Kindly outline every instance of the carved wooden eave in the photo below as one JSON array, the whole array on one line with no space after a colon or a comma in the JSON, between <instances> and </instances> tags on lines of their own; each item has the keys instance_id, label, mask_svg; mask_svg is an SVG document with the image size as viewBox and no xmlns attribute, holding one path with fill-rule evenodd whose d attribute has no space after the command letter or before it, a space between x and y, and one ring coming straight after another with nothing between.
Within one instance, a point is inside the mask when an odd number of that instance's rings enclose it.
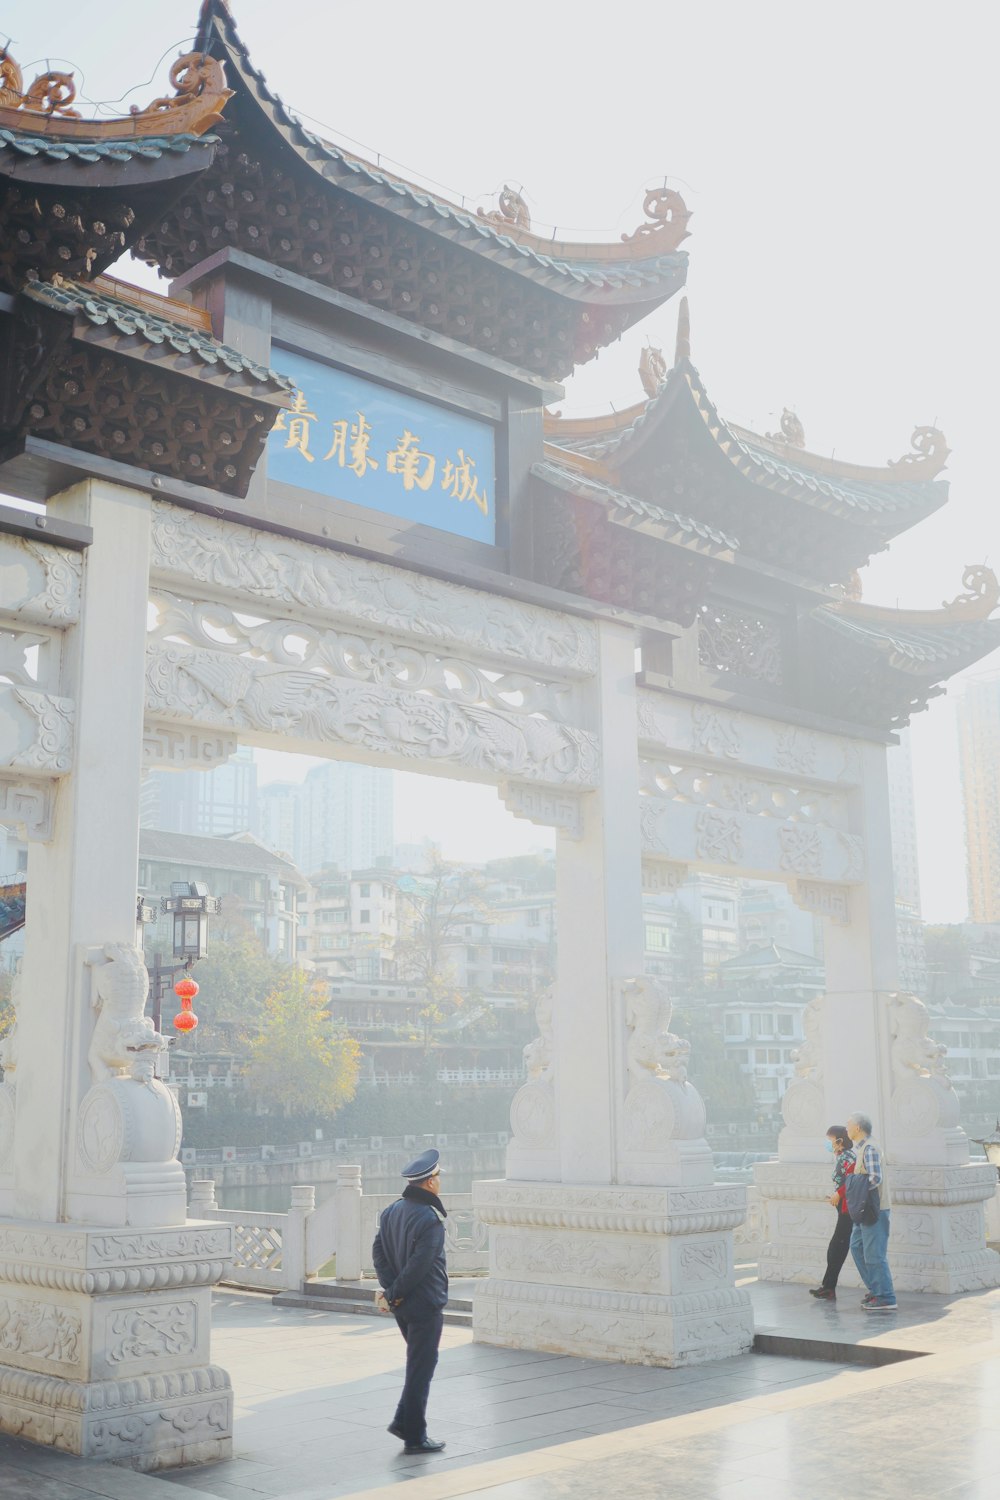
<instances>
[{"instance_id":1,"label":"carved wooden eave","mask_svg":"<svg viewBox=\"0 0 1000 1500\"><path fill-rule=\"evenodd\" d=\"M947 499L947 483L935 479L948 455L942 436L929 429L917 429L912 455L882 469L835 462L776 438L766 438L725 422L715 408L695 367L684 355L674 363L654 396L624 413L573 421L550 419L545 430L548 441L582 458L598 461L621 488L659 503L667 502L712 525L738 531L744 555L826 586L844 581L893 538L939 508Z\"/></svg>"},{"instance_id":2,"label":"carved wooden eave","mask_svg":"<svg viewBox=\"0 0 1000 1500\"><path fill-rule=\"evenodd\" d=\"M149 223L166 210L188 182L211 164L219 138L206 132L218 123L229 93L219 61L192 53L177 59L170 73L175 92L117 120L84 120L69 108L76 91L71 74L46 73L26 90L16 61L6 52L0 54L0 289L15 290L30 274L46 279L56 275L88 278L98 274L133 246Z\"/></svg>"},{"instance_id":3,"label":"carved wooden eave","mask_svg":"<svg viewBox=\"0 0 1000 1500\"><path fill-rule=\"evenodd\" d=\"M967 568L962 578L965 592L939 610L896 610L850 600L817 609L804 624L804 639L812 661L811 690L825 710L884 728L899 728L943 691L947 680L1000 647L1000 618L991 615L1000 600L996 576L986 567Z\"/></svg>"},{"instance_id":4,"label":"carved wooden eave","mask_svg":"<svg viewBox=\"0 0 1000 1500\"><path fill-rule=\"evenodd\" d=\"M243 497L278 410L290 403L291 386L283 377L218 342L201 325L203 314L145 292L130 293L118 283L28 282L16 299L13 312L0 317L0 460L16 460L28 436Z\"/></svg>"},{"instance_id":5,"label":"carved wooden eave","mask_svg":"<svg viewBox=\"0 0 1000 1500\"><path fill-rule=\"evenodd\" d=\"M304 128L270 89L250 60L226 7L217 0L205 0L198 45L223 62L235 94L219 130L224 142L213 168L142 240L141 254L165 274L180 276L222 248L237 248L536 373L560 379L670 297L684 282L688 256L677 247L686 233L686 213L651 200L649 221L629 241L597 245L545 240L529 230L470 212L327 142Z\"/></svg>"}]
</instances>

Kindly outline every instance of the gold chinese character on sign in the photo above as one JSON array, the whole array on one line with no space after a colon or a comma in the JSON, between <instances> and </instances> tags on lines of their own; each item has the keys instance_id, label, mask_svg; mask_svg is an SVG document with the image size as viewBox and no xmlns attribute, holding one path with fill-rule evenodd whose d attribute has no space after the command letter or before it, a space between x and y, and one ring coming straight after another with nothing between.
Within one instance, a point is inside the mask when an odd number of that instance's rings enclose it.
<instances>
[{"instance_id":1,"label":"gold chinese character on sign","mask_svg":"<svg viewBox=\"0 0 1000 1500\"><path fill-rule=\"evenodd\" d=\"M324 460L335 460L341 467L349 467L359 478L363 478L369 469L376 469L380 466L369 454L372 428L364 415L359 410L356 423L349 424L346 420L337 421L332 424L333 437L329 451L324 456Z\"/></svg>"},{"instance_id":2,"label":"gold chinese character on sign","mask_svg":"<svg viewBox=\"0 0 1000 1500\"><path fill-rule=\"evenodd\" d=\"M461 502L472 500L484 516L488 516L489 509L488 497L485 492L480 490L478 478L475 473L475 461L467 457L461 447L457 453L457 461L446 460L443 469L441 485L451 496Z\"/></svg>"},{"instance_id":3,"label":"gold chinese character on sign","mask_svg":"<svg viewBox=\"0 0 1000 1500\"><path fill-rule=\"evenodd\" d=\"M415 485L426 492L434 478L436 463L434 456L420 450L418 446L419 440L411 431L405 429L395 448L388 452L386 458L387 473L401 475L405 490L410 491Z\"/></svg>"},{"instance_id":4,"label":"gold chinese character on sign","mask_svg":"<svg viewBox=\"0 0 1000 1500\"><path fill-rule=\"evenodd\" d=\"M316 414L309 410L304 393L300 390L296 390L292 407L287 411L281 410L274 425L273 432L284 431L286 435L285 448L296 450L309 462L314 462L314 456L309 451L309 424L316 419Z\"/></svg>"}]
</instances>

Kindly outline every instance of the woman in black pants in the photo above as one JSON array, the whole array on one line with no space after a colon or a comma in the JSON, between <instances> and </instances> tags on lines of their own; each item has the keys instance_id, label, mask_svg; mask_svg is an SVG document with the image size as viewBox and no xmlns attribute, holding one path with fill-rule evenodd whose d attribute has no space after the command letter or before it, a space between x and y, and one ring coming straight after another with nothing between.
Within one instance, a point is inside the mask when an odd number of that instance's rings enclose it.
<instances>
[{"instance_id":1,"label":"woman in black pants","mask_svg":"<svg viewBox=\"0 0 1000 1500\"><path fill-rule=\"evenodd\" d=\"M828 1200L837 1210L837 1222L828 1247L826 1273L820 1286L811 1290L811 1296L821 1300L835 1300L838 1277L848 1254L853 1224L847 1211L845 1183L846 1177L854 1171L856 1157L845 1127L832 1125L826 1133L825 1145L834 1157L833 1179L835 1190Z\"/></svg>"}]
</instances>

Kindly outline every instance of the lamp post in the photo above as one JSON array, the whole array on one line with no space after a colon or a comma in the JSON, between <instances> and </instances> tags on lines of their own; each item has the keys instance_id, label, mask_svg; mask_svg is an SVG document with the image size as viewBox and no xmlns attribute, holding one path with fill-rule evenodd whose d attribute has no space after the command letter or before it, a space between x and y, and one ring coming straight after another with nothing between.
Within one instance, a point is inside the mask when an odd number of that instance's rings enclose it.
<instances>
[{"instance_id":1,"label":"lamp post","mask_svg":"<svg viewBox=\"0 0 1000 1500\"><path fill-rule=\"evenodd\" d=\"M998 1170L998 1178L1000 1178L1000 1119L998 1119L994 1134L990 1137L975 1141L976 1144L982 1145L988 1160Z\"/></svg>"},{"instance_id":2,"label":"lamp post","mask_svg":"<svg viewBox=\"0 0 1000 1500\"><path fill-rule=\"evenodd\" d=\"M166 981L182 971L188 972L197 960L204 956L208 947L208 916L219 913L220 901L209 894L203 882L171 882L171 896L162 898L162 912L173 914L173 956L180 961L170 965L162 965L160 953L155 953L151 975L152 1018L157 1032L161 1029L162 1002ZM193 1030L198 1022L190 1006L198 987L190 977L174 985L183 1009L174 1022L175 1028L181 1032Z\"/></svg>"}]
</instances>

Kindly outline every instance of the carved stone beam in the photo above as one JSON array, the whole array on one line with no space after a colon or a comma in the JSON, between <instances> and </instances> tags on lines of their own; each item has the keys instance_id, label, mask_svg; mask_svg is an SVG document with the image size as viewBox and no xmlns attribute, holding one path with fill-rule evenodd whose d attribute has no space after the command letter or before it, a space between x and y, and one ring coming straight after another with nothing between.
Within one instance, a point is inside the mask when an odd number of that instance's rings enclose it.
<instances>
[{"instance_id":1,"label":"carved stone beam","mask_svg":"<svg viewBox=\"0 0 1000 1500\"><path fill-rule=\"evenodd\" d=\"M75 705L74 700L15 685L0 687L0 770L29 772L41 776L59 776L69 771L72 764Z\"/></svg>"},{"instance_id":2,"label":"carved stone beam","mask_svg":"<svg viewBox=\"0 0 1000 1500\"><path fill-rule=\"evenodd\" d=\"M690 866L685 863L652 857L642 859L642 890L652 893L671 893L681 888L688 880Z\"/></svg>"},{"instance_id":3,"label":"carved stone beam","mask_svg":"<svg viewBox=\"0 0 1000 1500\"><path fill-rule=\"evenodd\" d=\"M787 881L794 903L804 910L829 919L840 925L846 926L851 924L850 890L845 886L827 882L799 879Z\"/></svg>"},{"instance_id":4,"label":"carved stone beam","mask_svg":"<svg viewBox=\"0 0 1000 1500\"><path fill-rule=\"evenodd\" d=\"M82 570L82 556L77 552L4 534L0 538L0 577L3 581L3 614L12 616L21 624L66 626L79 620Z\"/></svg>"},{"instance_id":5,"label":"carved stone beam","mask_svg":"<svg viewBox=\"0 0 1000 1500\"><path fill-rule=\"evenodd\" d=\"M177 769L208 769L227 763L236 753L239 747L237 735L169 725L146 723L143 742L143 768L147 770L156 768Z\"/></svg>"},{"instance_id":6,"label":"carved stone beam","mask_svg":"<svg viewBox=\"0 0 1000 1500\"><path fill-rule=\"evenodd\" d=\"M699 865L726 873L753 875L757 878L783 881L792 876L828 883L850 885L864 882L866 865L864 841L859 837L808 819L778 819L683 803L664 796L641 796L639 810L643 856Z\"/></svg>"},{"instance_id":7,"label":"carved stone beam","mask_svg":"<svg viewBox=\"0 0 1000 1500\"><path fill-rule=\"evenodd\" d=\"M35 780L0 775L0 822L24 831L22 835L30 841L49 842L52 836L55 788L51 780Z\"/></svg>"},{"instance_id":8,"label":"carved stone beam","mask_svg":"<svg viewBox=\"0 0 1000 1500\"><path fill-rule=\"evenodd\" d=\"M582 794L555 790L547 786L506 780L498 788L498 793L506 808L516 816L538 825L554 827L575 841L583 837L583 805Z\"/></svg>"}]
</instances>

